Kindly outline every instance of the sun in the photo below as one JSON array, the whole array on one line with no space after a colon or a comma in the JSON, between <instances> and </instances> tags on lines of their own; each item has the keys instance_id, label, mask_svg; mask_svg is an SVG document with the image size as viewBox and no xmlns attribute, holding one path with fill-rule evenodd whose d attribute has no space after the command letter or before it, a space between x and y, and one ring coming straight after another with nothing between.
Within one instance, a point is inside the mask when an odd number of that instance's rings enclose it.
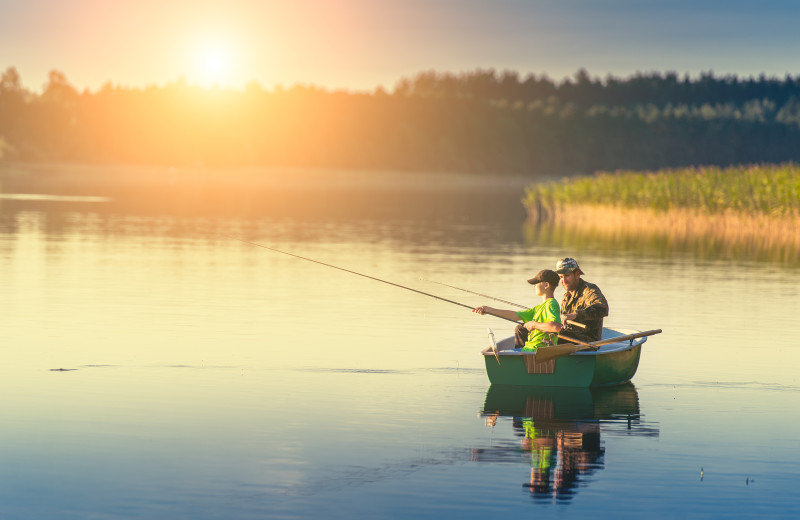
<instances>
[{"instance_id":1,"label":"sun","mask_svg":"<svg viewBox=\"0 0 800 520\"><path fill-rule=\"evenodd\" d=\"M233 80L232 76L234 67L235 56L230 46L219 43L208 43L198 48L196 55L195 71L194 76L198 84L204 87L221 86L229 86Z\"/></svg>"}]
</instances>

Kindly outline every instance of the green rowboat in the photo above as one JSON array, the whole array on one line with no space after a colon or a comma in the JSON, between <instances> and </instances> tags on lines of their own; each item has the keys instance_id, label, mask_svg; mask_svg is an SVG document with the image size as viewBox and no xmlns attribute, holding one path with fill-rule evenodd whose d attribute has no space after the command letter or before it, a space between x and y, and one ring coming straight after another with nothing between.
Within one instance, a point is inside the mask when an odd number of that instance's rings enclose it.
<instances>
[{"instance_id":1,"label":"green rowboat","mask_svg":"<svg viewBox=\"0 0 800 520\"><path fill-rule=\"evenodd\" d=\"M592 387L614 385L631 381L637 370L642 346L647 339L646 335L651 335L662 331L641 332L629 330L604 328L602 344L594 349L572 351L553 357L547 352L549 348L556 349L570 348L577 349L584 347L570 346L541 347L538 353L529 353L514 350L514 337L505 338L496 344L496 351L491 346L481 351L484 357L487 374L492 384L509 385L566 387ZM620 341L610 342L619 337ZM643 336L630 338L639 334Z\"/></svg>"}]
</instances>

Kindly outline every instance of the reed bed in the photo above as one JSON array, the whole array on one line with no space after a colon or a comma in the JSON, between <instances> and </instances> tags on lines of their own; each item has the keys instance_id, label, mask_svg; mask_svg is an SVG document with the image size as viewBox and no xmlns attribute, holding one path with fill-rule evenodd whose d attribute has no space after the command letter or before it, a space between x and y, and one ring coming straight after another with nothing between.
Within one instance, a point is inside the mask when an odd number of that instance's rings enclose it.
<instances>
[{"instance_id":1,"label":"reed bed","mask_svg":"<svg viewBox=\"0 0 800 520\"><path fill-rule=\"evenodd\" d=\"M651 172L622 171L614 173L602 172L594 176L529 186L524 201L531 224L562 229L580 230L581 234L616 242L633 239L645 241L656 235L671 244L694 244L713 243L734 251L776 251L787 260L800 250L800 165L791 163L776 165L757 165L722 168L709 167Z\"/></svg>"},{"instance_id":2,"label":"reed bed","mask_svg":"<svg viewBox=\"0 0 800 520\"><path fill-rule=\"evenodd\" d=\"M734 166L726 168L704 167L648 172L621 171L612 173L601 172L592 177L585 177L553 183L535 184L527 189L525 204L530 209L540 206L544 211L557 207L577 204L660 210L686 209L709 214L731 211L746 214L760 214L786 216L800 214L800 165L789 163L777 165Z\"/></svg>"}]
</instances>

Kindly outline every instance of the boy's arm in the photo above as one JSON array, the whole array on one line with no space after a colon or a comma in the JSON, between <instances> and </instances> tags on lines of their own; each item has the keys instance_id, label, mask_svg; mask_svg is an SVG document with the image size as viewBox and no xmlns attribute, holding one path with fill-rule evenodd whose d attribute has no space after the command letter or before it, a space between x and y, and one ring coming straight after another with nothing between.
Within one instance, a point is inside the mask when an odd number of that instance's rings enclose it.
<instances>
[{"instance_id":1,"label":"boy's arm","mask_svg":"<svg viewBox=\"0 0 800 520\"><path fill-rule=\"evenodd\" d=\"M532 321L524 323L524 327L530 331L535 330L539 330L543 332L554 333L559 333L562 328L562 324L558 322L553 321L549 322L539 322Z\"/></svg>"},{"instance_id":2,"label":"boy's arm","mask_svg":"<svg viewBox=\"0 0 800 520\"><path fill-rule=\"evenodd\" d=\"M513 321L522 321L517 312L512 310L498 309L487 306L479 306L472 311L482 315L488 314L501 317Z\"/></svg>"}]
</instances>

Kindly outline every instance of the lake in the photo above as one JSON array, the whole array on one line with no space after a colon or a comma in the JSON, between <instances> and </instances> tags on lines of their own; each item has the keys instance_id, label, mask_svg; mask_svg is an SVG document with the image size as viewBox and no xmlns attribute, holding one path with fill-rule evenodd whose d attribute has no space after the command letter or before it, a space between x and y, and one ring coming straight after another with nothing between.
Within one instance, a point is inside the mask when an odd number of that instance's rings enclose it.
<instances>
[{"instance_id":1,"label":"lake","mask_svg":"<svg viewBox=\"0 0 800 520\"><path fill-rule=\"evenodd\" d=\"M0 519L496 518L794 518L800 517L800 436L800 342L796 337L800 297L797 265L765 256L599 243L528 229L520 202L527 179L358 172L186 172L179 170L17 167L4 172L0 202L0 272L4 362L0 379ZM440 296L470 306L498 303L435 282L534 306L538 298L525 280L567 255L578 259L587 280L600 285L611 306L605 325L664 332L647 340L633 383L608 389L510 391L489 385L480 351L487 346L487 326L500 338L511 334L511 324L434 298L240 241L252 242Z\"/></svg>"}]
</instances>

